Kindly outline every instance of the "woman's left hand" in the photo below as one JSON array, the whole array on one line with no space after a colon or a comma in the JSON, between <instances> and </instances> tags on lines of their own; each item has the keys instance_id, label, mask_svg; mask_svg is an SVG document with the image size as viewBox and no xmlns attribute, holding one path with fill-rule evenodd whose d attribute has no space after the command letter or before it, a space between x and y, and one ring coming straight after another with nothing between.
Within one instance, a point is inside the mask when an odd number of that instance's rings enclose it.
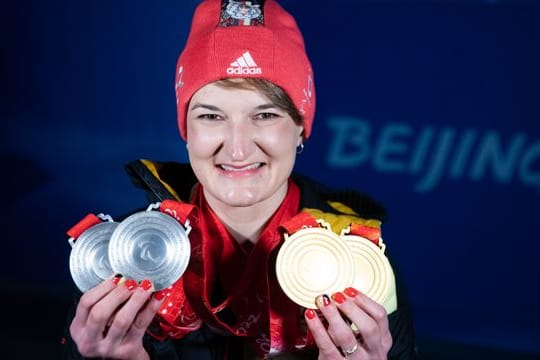
<instances>
[{"instance_id":1,"label":"woman's left hand","mask_svg":"<svg viewBox=\"0 0 540 360\"><path fill-rule=\"evenodd\" d=\"M308 309L305 314L307 324L319 349L319 359L340 359L375 360L387 359L387 354L392 344L392 339L389 329L387 314L382 306L365 295L360 293L355 288L348 288L341 292L333 294L331 299L326 295L317 296L316 303L324 319L320 318L314 310Z\"/></svg>"}]
</instances>

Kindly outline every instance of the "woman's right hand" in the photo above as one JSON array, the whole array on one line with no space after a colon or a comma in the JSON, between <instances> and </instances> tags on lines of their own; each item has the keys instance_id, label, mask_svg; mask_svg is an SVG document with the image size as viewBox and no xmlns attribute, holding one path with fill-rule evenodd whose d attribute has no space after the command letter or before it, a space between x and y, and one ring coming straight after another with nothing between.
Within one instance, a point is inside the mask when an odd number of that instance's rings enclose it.
<instances>
[{"instance_id":1,"label":"woman's right hand","mask_svg":"<svg viewBox=\"0 0 540 360\"><path fill-rule=\"evenodd\" d=\"M83 294L77 306L75 316L70 326L70 334L77 346L79 353L85 357L92 357L122 359L150 359L143 345L143 337L146 330L160 306L163 299L159 292L152 296L153 286L149 280L145 280L138 284L133 280L122 281L121 276L116 276L111 279L106 280Z\"/></svg>"}]
</instances>

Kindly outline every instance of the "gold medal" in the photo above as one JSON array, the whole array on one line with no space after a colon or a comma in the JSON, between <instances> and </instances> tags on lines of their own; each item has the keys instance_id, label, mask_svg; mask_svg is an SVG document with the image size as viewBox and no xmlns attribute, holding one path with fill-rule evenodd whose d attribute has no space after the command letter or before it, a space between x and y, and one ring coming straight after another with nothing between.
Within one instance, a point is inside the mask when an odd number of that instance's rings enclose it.
<instances>
[{"instance_id":1,"label":"gold medal","mask_svg":"<svg viewBox=\"0 0 540 360\"><path fill-rule=\"evenodd\" d=\"M276 263L276 272L278 281L285 294L293 301L302 307L315 309L315 298L319 295L326 294L330 295L351 286L358 290L383 306L389 314L397 309L397 304L394 273L388 260L384 253L385 246L380 239L378 245L368 239L358 235L349 234L350 227L344 229L339 236L331 230L330 225L321 220L316 221L322 226L303 228L290 235L286 234L284 243L278 253Z\"/></svg>"},{"instance_id":2,"label":"gold medal","mask_svg":"<svg viewBox=\"0 0 540 360\"><path fill-rule=\"evenodd\" d=\"M344 240L327 228L321 227L317 228L304 228L287 237L279 252L276 261L276 270L278 282L287 296L296 303L306 308L315 309L315 297L322 294L332 294L354 284L356 270L354 257L348 246Z\"/></svg>"},{"instance_id":3,"label":"gold medal","mask_svg":"<svg viewBox=\"0 0 540 360\"><path fill-rule=\"evenodd\" d=\"M379 240L379 246L366 238L356 235L347 235L342 231L342 236L351 250L355 260L357 272L352 286L383 306L389 314L397 309L397 304L394 273L388 259L384 254L385 246L381 240Z\"/></svg>"}]
</instances>

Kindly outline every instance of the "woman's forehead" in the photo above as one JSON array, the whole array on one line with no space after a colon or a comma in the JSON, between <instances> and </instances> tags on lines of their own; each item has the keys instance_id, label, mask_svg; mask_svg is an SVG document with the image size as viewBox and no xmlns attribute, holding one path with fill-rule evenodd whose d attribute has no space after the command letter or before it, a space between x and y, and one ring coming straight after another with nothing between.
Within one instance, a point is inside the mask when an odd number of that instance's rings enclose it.
<instances>
[{"instance_id":1,"label":"woman's forehead","mask_svg":"<svg viewBox=\"0 0 540 360\"><path fill-rule=\"evenodd\" d=\"M242 79L227 79L227 84L220 80L220 81L213 82L205 85L195 92L191 100L192 103L195 100L199 101L205 99L218 101L224 97L233 96L232 93L236 97L241 96L243 99L248 97L254 99L259 98L269 103L270 101L264 92L250 85ZM239 86L234 86L235 83Z\"/></svg>"}]
</instances>

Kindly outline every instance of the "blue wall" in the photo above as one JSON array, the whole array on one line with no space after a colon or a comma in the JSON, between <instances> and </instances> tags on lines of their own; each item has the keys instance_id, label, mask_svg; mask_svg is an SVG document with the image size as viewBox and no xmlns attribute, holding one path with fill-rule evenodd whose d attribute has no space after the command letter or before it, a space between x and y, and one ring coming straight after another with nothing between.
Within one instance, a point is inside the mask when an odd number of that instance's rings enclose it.
<instances>
[{"instance_id":1,"label":"blue wall","mask_svg":"<svg viewBox=\"0 0 540 360\"><path fill-rule=\"evenodd\" d=\"M406 282L414 310L418 336L540 353L538 235L540 172L540 4L534 1L349 1L322 3L285 0L281 3L294 14L303 30L314 69L319 102L313 135L299 159L297 169L335 186L352 187L372 194L386 205L391 215L383 230L384 238ZM4 183L1 225L5 230L2 274L10 274L3 290L64 301L73 287L68 270L69 245L63 232L87 212L105 212L114 216L145 204L144 194L131 187L122 165L135 158L185 161L186 153L176 127L173 82L175 62L187 35L192 13L197 1L97 1L85 2L24 0L5 3L0 14L0 119L2 123L0 150Z\"/></svg>"}]
</instances>

